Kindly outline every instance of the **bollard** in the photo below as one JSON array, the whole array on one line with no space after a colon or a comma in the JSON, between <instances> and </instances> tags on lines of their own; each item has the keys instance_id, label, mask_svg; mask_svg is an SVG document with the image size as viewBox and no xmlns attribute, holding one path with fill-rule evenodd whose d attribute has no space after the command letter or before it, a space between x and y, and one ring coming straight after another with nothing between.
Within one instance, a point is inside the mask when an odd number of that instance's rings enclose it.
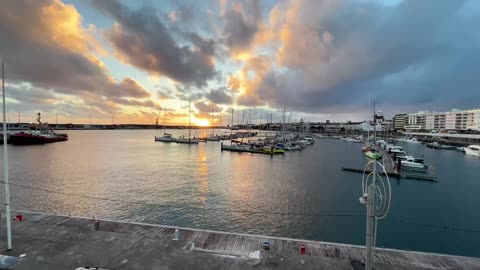
<instances>
[{"instance_id":1,"label":"bollard","mask_svg":"<svg viewBox=\"0 0 480 270\"><path fill-rule=\"evenodd\" d=\"M306 251L306 245L305 244L301 244L300 251L301 254L304 255L305 255Z\"/></svg>"},{"instance_id":2,"label":"bollard","mask_svg":"<svg viewBox=\"0 0 480 270\"><path fill-rule=\"evenodd\" d=\"M175 229L174 239L172 239L176 241L180 240L179 237L179 229Z\"/></svg>"},{"instance_id":3,"label":"bollard","mask_svg":"<svg viewBox=\"0 0 480 270\"><path fill-rule=\"evenodd\" d=\"M100 227L100 225L99 220L94 220L94 227L96 231L99 231Z\"/></svg>"}]
</instances>

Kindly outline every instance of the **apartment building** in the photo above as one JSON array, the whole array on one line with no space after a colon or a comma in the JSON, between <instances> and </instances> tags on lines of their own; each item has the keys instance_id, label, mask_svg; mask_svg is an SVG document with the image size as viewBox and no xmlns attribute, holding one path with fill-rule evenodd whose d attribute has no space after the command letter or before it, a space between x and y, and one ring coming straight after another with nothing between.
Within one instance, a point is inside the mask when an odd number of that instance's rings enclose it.
<instances>
[{"instance_id":1,"label":"apartment building","mask_svg":"<svg viewBox=\"0 0 480 270\"><path fill-rule=\"evenodd\" d=\"M422 111L417 113L407 114L406 119L405 130L413 131L418 130L432 131L433 130L439 131L443 130L450 131L480 131L480 109L462 110L454 109L448 112L428 112Z\"/></svg>"}]
</instances>

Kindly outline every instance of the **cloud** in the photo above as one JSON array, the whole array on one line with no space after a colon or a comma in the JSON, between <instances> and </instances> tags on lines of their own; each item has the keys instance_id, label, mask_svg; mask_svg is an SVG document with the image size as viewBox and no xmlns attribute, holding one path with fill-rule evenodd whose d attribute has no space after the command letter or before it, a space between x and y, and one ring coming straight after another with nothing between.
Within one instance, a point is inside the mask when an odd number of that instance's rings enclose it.
<instances>
[{"instance_id":1,"label":"cloud","mask_svg":"<svg viewBox=\"0 0 480 270\"><path fill-rule=\"evenodd\" d=\"M92 34L94 27L87 30L82 25L83 19L74 6L65 4L58 0L40 0L38 1L4 1L0 10L0 35L3 39L0 43L0 57L5 61L7 81L18 86L17 92L13 94L19 102L30 105L39 110L47 110L38 103L34 103L34 98L44 94L44 102L52 102L57 99L58 108L64 108L70 112L74 112L73 107L77 106L81 112L84 108L94 108L107 113L118 112L120 107L107 99L124 97L131 98L146 98L152 94L131 78L125 78L118 83L109 75L106 66L94 55L105 53ZM27 106L23 106L23 110L32 110Z\"/></svg>"},{"instance_id":2,"label":"cloud","mask_svg":"<svg viewBox=\"0 0 480 270\"><path fill-rule=\"evenodd\" d=\"M259 0L248 0L241 3L237 3L235 4L223 14L224 25L223 32L223 38L225 43L231 50L236 51L244 49L247 49L252 42L259 28L259 24L262 18L262 12Z\"/></svg>"},{"instance_id":3,"label":"cloud","mask_svg":"<svg viewBox=\"0 0 480 270\"><path fill-rule=\"evenodd\" d=\"M157 98L162 99L169 99L171 98L169 94L170 93L168 93L164 91L158 90L157 93Z\"/></svg>"},{"instance_id":4,"label":"cloud","mask_svg":"<svg viewBox=\"0 0 480 270\"><path fill-rule=\"evenodd\" d=\"M117 104L125 105L129 106L142 107L150 108L155 110L159 110L161 109L160 105L157 104L151 100L139 101L141 100L134 99L116 98L112 98L111 101L116 103Z\"/></svg>"},{"instance_id":5,"label":"cloud","mask_svg":"<svg viewBox=\"0 0 480 270\"><path fill-rule=\"evenodd\" d=\"M237 102L246 105L268 104L271 108L286 106L298 111L317 113L341 112L345 110L359 111L368 104L368 97L377 98L378 104L393 105L383 109L393 112L400 107L415 103L417 108L434 105L443 108L457 104L465 106L476 106L471 100L480 98L480 93L472 88L480 83L480 78L473 72L480 63L480 43L473 43L476 31L474 26L467 23L461 10L466 1L403 1L396 5L384 5L380 2L358 1L281 1L271 10L268 24L269 36L273 38L273 54L266 56L272 64L256 66L246 61L244 67L235 76L235 86L243 91ZM460 27L463 39L457 39L454 34ZM478 8L473 14L480 15Z\"/></svg>"},{"instance_id":6,"label":"cloud","mask_svg":"<svg viewBox=\"0 0 480 270\"><path fill-rule=\"evenodd\" d=\"M228 89L224 87L221 87L217 89L212 89L206 96L207 99L216 104L231 104L232 102L232 98L231 96L226 94L226 91L228 91Z\"/></svg>"},{"instance_id":7,"label":"cloud","mask_svg":"<svg viewBox=\"0 0 480 270\"><path fill-rule=\"evenodd\" d=\"M219 106L211 103L209 104L205 102L195 102L194 105L200 113L210 113L214 112L214 113L223 111L222 110L222 107Z\"/></svg>"},{"instance_id":8,"label":"cloud","mask_svg":"<svg viewBox=\"0 0 480 270\"><path fill-rule=\"evenodd\" d=\"M143 88L138 82L131 78L126 78L122 79L121 83L117 84L112 84L112 86L105 91L108 96L121 97L145 98L151 96L151 93Z\"/></svg>"},{"instance_id":9,"label":"cloud","mask_svg":"<svg viewBox=\"0 0 480 270\"><path fill-rule=\"evenodd\" d=\"M114 18L116 22L110 30L106 31L105 36L113 47L118 58L124 62L156 75L163 75L183 83L190 83L200 86L205 85L207 80L213 78L215 74L215 67L214 60L211 54L212 50L209 46L209 42L196 36L191 38L193 45L181 45L177 43L174 37L164 23L162 22L154 9L146 7L138 10L132 10L116 1L93 1L94 6L103 11Z\"/></svg>"}]
</instances>

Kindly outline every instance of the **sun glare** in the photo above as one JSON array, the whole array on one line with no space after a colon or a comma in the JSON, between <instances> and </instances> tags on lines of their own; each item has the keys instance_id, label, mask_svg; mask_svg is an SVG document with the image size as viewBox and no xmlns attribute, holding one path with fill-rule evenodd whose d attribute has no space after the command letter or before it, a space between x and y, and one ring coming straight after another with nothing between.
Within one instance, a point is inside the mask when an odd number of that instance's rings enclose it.
<instances>
[{"instance_id":1,"label":"sun glare","mask_svg":"<svg viewBox=\"0 0 480 270\"><path fill-rule=\"evenodd\" d=\"M195 124L198 126L205 127L209 126L209 120L207 119L195 119Z\"/></svg>"}]
</instances>

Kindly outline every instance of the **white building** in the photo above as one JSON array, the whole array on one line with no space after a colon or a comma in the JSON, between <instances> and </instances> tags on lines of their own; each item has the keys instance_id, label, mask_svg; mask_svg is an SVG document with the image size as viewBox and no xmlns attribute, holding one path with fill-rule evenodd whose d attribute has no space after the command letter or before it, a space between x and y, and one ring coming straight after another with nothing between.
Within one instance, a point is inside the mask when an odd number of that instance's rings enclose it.
<instances>
[{"instance_id":1,"label":"white building","mask_svg":"<svg viewBox=\"0 0 480 270\"><path fill-rule=\"evenodd\" d=\"M429 113L425 111L420 111L416 113L407 114L407 121L405 126L405 130L421 130L426 129L426 115Z\"/></svg>"},{"instance_id":2,"label":"white building","mask_svg":"<svg viewBox=\"0 0 480 270\"><path fill-rule=\"evenodd\" d=\"M374 125L368 122L364 122L359 125L360 126L360 130L365 131L373 132L374 130ZM380 132L383 131L383 128L381 123L377 123L376 126L375 130Z\"/></svg>"},{"instance_id":3,"label":"white building","mask_svg":"<svg viewBox=\"0 0 480 270\"><path fill-rule=\"evenodd\" d=\"M443 130L445 129L446 117L446 113L444 112L434 112L430 113L427 113L425 119L425 129L428 130Z\"/></svg>"},{"instance_id":4,"label":"white building","mask_svg":"<svg viewBox=\"0 0 480 270\"><path fill-rule=\"evenodd\" d=\"M405 127L405 130L411 131L420 130L425 130L429 131L434 130L438 131L445 130L465 131L470 130L480 131L480 109L464 110L459 110L455 109L448 112L428 112L422 111L415 113L407 114L407 119Z\"/></svg>"},{"instance_id":5,"label":"white building","mask_svg":"<svg viewBox=\"0 0 480 270\"><path fill-rule=\"evenodd\" d=\"M467 130L471 130L480 131L480 109L478 109L468 110L469 114L467 120L466 126Z\"/></svg>"}]
</instances>

